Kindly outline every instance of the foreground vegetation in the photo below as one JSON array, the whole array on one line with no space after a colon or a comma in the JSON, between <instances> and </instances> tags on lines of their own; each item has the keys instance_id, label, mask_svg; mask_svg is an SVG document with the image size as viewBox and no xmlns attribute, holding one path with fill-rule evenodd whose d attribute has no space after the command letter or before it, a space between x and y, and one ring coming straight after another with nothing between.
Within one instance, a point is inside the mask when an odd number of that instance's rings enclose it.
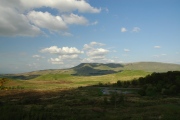
<instances>
[{"instance_id":1,"label":"foreground vegetation","mask_svg":"<svg viewBox=\"0 0 180 120\"><path fill-rule=\"evenodd\" d=\"M139 92L139 94L143 96L148 95L148 96L163 95L180 95L180 71L170 71L166 73L153 73L150 75L145 76L147 77L140 77L140 78L129 81L116 81L118 82L113 85L115 86L128 88L126 87L136 87L141 88Z\"/></svg>"},{"instance_id":2,"label":"foreground vegetation","mask_svg":"<svg viewBox=\"0 0 180 120\"><path fill-rule=\"evenodd\" d=\"M137 120L146 119L144 120L152 119L152 120L156 119L179 120L180 116L180 98L175 96L167 97L141 97L137 94L121 95L114 94L110 95L103 95L100 89L96 88L88 87L81 88L68 90L44 91L31 91L23 90L23 92L18 90L10 91L1 91L0 104L1 104L0 109L0 116L1 120L11 120L9 119L18 120L48 120L50 119L57 120L61 119L66 120L72 120L87 119L85 120L98 119L106 120L113 119L133 119Z\"/></svg>"}]
</instances>

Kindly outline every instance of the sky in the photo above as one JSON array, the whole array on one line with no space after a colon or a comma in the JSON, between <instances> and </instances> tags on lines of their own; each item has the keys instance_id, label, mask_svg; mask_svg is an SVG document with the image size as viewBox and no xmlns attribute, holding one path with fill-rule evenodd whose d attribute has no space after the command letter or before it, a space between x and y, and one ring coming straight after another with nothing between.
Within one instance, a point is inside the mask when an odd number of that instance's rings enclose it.
<instances>
[{"instance_id":1,"label":"sky","mask_svg":"<svg viewBox=\"0 0 180 120\"><path fill-rule=\"evenodd\" d=\"M11 73L20 73L39 70L50 69L61 69L73 67L81 63L126 63L147 61L180 64L180 1L178 0L0 0L0 74Z\"/></svg>"}]
</instances>

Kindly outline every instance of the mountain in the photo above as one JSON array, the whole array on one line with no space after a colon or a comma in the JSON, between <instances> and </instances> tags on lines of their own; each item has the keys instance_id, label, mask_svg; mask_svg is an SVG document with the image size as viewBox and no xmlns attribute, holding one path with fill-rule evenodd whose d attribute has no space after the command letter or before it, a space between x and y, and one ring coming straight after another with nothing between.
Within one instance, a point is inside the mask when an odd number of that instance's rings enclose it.
<instances>
[{"instance_id":1,"label":"mountain","mask_svg":"<svg viewBox=\"0 0 180 120\"><path fill-rule=\"evenodd\" d=\"M79 69L83 67L88 66L94 69L105 70L121 71L122 70L141 70L149 72L159 72L176 71L180 71L180 65L178 64L165 63L155 62L138 62L134 63L128 63L124 64L112 63L102 64L104 63L82 63L72 69Z\"/></svg>"},{"instance_id":2,"label":"mountain","mask_svg":"<svg viewBox=\"0 0 180 120\"><path fill-rule=\"evenodd\" d=\"M114 63L109 63L105 64L101 63L82 63L72 68L76 73L75 75L101 75L114 73L125 70L142 70L148 72L159 72L176 71L180 71L180 65L176 64L165 63L153 62L139 62L135 63L122 64Z\"/></svg>"},{"instance_id":3,"label":"mountain","mask_svg":"<svg viewBox=\"0 0 180 120\"><path fill-rule=\"evenodd\" d=\"M94 69L93 67L87 66L84 66L80 67L76 67L74 70L77 72L74 74L73 75L88 76L92 76L103 75L115 73L117 72L113 70L106 70Z\"/></svg>"},{"instance_id":4,"label":"mountain","mask_svg":"<svg viewBox=\"0 0 180 120\"><path fill-rule=\"evenodd\" d=\"M109 70L107 69L121 68L125 66L123 64L113 63L106 63L108 64L100 63L82 63L78 65L72 68L74 69L78 69L83 67L88 66L95 69L101 69L104 70L102 69Z\"/></svg>"},{"instance_id":5,"label":"mountain","mask_svg":"<svg viewBox=\"0 0 180 120\"><path fill-rule=\"evenodd\" d=\"M49 74L65 74L83 76L93 76L110 74L118 72L125 70L140 70L148 72L159 72L176 71L180 71L180 65L178 64L163 63L157 62L138 62L134 63L121 64L117 63L106 63L108 64L100 63L82 63L72 68L66 69L53 69L34 71L26 73L17 74L7 75L0 75L0 77L7 77L15 79L21 79L26 80L34 78L38 77L37 76Z\"/></svg>"}]
</instances>

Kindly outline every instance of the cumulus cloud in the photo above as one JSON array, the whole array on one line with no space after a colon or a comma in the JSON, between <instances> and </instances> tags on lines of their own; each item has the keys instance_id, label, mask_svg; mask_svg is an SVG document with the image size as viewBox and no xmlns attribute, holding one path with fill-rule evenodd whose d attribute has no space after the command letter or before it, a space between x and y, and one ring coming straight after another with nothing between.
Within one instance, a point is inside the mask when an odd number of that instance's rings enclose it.
<instances>
[{"instance_id":1,"label":"cumulus cloud","mask_svg":"<svg viewBox=\"0 0 180 120\"><path fill-rule=\"evenodd\" d=\"M18 11L7 6L3 6L1 3L0 8L0 16L1 14L0 21L0 35L3 36L34 36L38 35L42 33L40 29L36 26L33 25L29 23L27 18L24 14L18 13Z\"/></svg>"},{"instance_id":2,"label":"cumulus cloud","mask_svg":"<svg viewBox=\"0 0 180 120\"><path fill-rule=\"evenodd\" d=\"M80 12L86 13L84 12L94 13L98 13L102 10L100 9L92 7L89 3L88 3L84 0L44 0L46 1L42 0L31 0L27 1L23 0L20 0L21 5L23 9L28 10L26 9L31 9L44 7L48 7L57 9L61 12L71 12L77 10Z\"/></svg>"},{"instance_id":3,"label":"cumulus cloud","mask_svg":"<svg viewBox=\"0 0 180 120\"><path fill-rule=\"evenodd\" d=\"M29 12L27 16L30 21L35 25L41 28L45 28L50 30L53 31L65 30L67 29L67 25L66 24L62 19L60 16L54 16L47 12L44 13L42 12L30 11L32 12Z\"/></svg>"},{"instance_id":4,"label":"cumulus cloud","mask_svg":"<svg viewBox=\"0 0 180 120\"><path fill-rule=\"evenodd\" d=\"M67 24L73 24L86 25L88 24L88 20L82 16L80 16L76 15L72 13L69 15L62 15L62 17Z\"/></svg>"},{"instance_id":5,"label":"cumulus cloud","mask_svg":"<svg viewBox=\"0 0 180 120\"><path fill-rule=\"evenodd\" d=\"M127 32L127 29L124 27L122 27L121 30L121 32Z\"/></svg>"},{"instance_id":6,"label":"cumulus cloud","mask_svg":"<svg viewBox=\"0 0 180 120\"><path fill-rule=\"evenodd\" d=\"M48 61L53 64L64 64L66 62L71 63L72 61L79 60L80 59L78 54L74 54L72 55L61 55L56 58L50 58Z\"/></svg>"},{"instance_id":7,"label":"cumulus cloud","mask_svg":"<svg viewBox=\"0 0 180 120\"><path fill-rule=\"evenodd\" d=\"M62 62L61 59L57 58L56 58L50 58L48 61L53 64L64 64L63 60Z\"/></svg>"},{"instance_id":8,"label":"cumulus cloud","mask_svg":"<svg viewBox=\"0 0 180 120\"><path fill-rule=\"evenodd\" d=\"M106 44L95 42L91 42L90 45L93 46L104 46Z\"/></svg>"},{"instance_id":9,"label":"cumulus cloud","mask_svg":"<svg viewBox=\"0 0 180 120\"><path fill-rule=\"evenodd\" d=\"M90 49L94 49L95 46L104 46L106 44L96 42L92 42L89 44L85 44L83 49L87 50Z\"/></svg>"},{"instance_id":10,"label":"cumulus cloud","mask_svg":"<svg viewBox=\"0 0 180 120\"><path fill-rule=\"evenodd\" d=\"M160 46L154 46L154 48L158 49L162 47Z\"/></svg>"},{"instance_id":11,"label":"cumulus cloud","mask_svg":"<svg viewBox=\"0 0 180 120\"><path fill-rule=\"evenodd\" d=\"M87 56L87 58L85 58L81 61L84 62L105 62L103 63L109 62L113 62L113 60L109 59L106 57L110 51L106 49L102 48L100 48L106 44L96 42L92 42L88 44L86 44L84 45L84 49Z\"/></svg>"},{"instance_id":12,"label":"cumulus cloud","mask_svg":"<svg viewBox=\"0 0 180 120\"><path fill-rule=\"evenodd\" d=\"M42 49L41 48L40 52L43 53L49 54L56 57L50 57L48 60L49 63L54 64L60 64L64 66L66 65L70 65L71 66L76 65L82 62L87 63L85 62L92 63L107 63L118 62L119 60L118 61L110 58L108 58L108 55L111 51L102 47L106 46L104 45L106 44L95 42L90 42L89 44L85 44L83 47L83 51L78 49L74 47L62 47L60 48L56 46L53 46ZM34 55L35 58L40 57L39 55Z\"/></svg>"},{"instance_id":13,"label":"cumulus cloud","mask_svg":"<svg viewBox=\"0 0 180 120\"><path fill-rule=\"evenodd\" d=\"M134 27L132 31L133 32L139 32L141 29L138 27Z\"/></svg>"},{"instance_id":14,"label":"cumulus cloud","mask_svg":"<svg viewBox=\"0 0 180 120\"><path fill-rule=\"evenodd\" d=\"M50 46L52 47L41 49L43 50L39 50L41 51L39 52L46 53L57 55L57 57L55 58L50 58L48 61L53 64L62 64L66 63L68 64L73 62L71 61L75 62L73 61L79 61L80 57L79 59L79 55L84 53L83 51L76 49L78 48L72 47L65 47L59 48L56 46Z\"/></svg>"},{"instance_id":15,"label":"cumulus cloud","mask_svg":"<svg viewBox=\"0 0 180 120\"><path fill-rule=\"evenodd\" d=\"M91 6L87 1L83 0L37 0L28 0L30 1L22 0L1 0L0 9L1 18L0 19L0 35L3 36L36 36L42 34L44 34L43 29L46 29L52 32L57 31L67 30L68 29L68 25L66 24L73 24L84 25L88 24L88 20L85 17L73 14L72 12L77 10L78 12L87 13L98 13L102 10L99 8L100 9ZM55 15L47 11L46 12L38 11L34 11L42 7L55 9L59 11L58 15ZM64 20L63 20L61 15L63 15L68 13L71 15L68 15L64 16ZM63 35L62 32L61 35Z\"/></svg>"},{"instance_id":16,"label":"cumulus cloud","mask_svg":"<svg viewBox=\"0 0 180 120\"><path fill-rule=\"evenodd\" d=\"M105 55L110 51L102 48L96 48L98 49L93 49L88 51L87 54L89 56L103 56Z\"/></svg>"},{"instance_id":17,"label":"cumulus cloud","mask_svg":"<svg viewBox=\"0 0 180 120\"><path fill-rule=\"evenodd\" d=\"M70 55L77 54L81 54L84 52L82 51L81 51L74 47L65 47L59 48L56 46L50 46L52 47L42 49L41 51L40 49L40 52L45 53L57 54L62 55Z\"/></svg>"},{"instance_id":18,"label":"cumulus cloud","mask_svg":"<svg viewBox=\"0 0 180 120\"><path fill-rule=\"evenodd\" d=\"M104 56L98 56L94 57L91 57L85 58L80 62L87 63L111 63L115 62L115 60L109 59Z\"/></svg>"}]
</instances>

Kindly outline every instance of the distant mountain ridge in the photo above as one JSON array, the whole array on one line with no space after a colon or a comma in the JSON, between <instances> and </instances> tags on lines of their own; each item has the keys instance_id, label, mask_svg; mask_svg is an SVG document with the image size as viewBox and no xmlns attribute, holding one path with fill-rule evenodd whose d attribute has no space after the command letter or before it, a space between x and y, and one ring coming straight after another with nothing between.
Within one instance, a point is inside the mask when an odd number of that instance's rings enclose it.
<instances>
[{"instance_id":1,"label":"distant mountain ridge","mask_svg":"<svg viewBox=\"0 0 180 120\"><path fill-rule=\"evenodd\" d=\"M155 62L138 62L134 63L128 63L124 64L116 63L106 63L108 64L100 63L82 63L74 67L73 68L73 69L77 69L77 68L79 69L85 66L88 66L95 69L106 70L112 70L116 71L123 70L142 70L150 72L159 72L176 71L180 71L180 65L178 64L165 63Z\"/></svg>"},{"instance_id":2,"label":"distant mountain ridge","mask_svg":"<svg viewBox=\"0 0 180 120\"><path fill-rule=\"evenodd\" d=\"M103 75L115 73L117 72L113 70L102 70L93 68L91 65L86 66L86 65L83 66L81 65L76 67L73 69L77 72L76 73L71 75L85 76L92 76Z\"/></svg>"},{"instance_id":3,"label":"distant mountain ridge","mask_svg":"<svg viewBox=\"0 0 180 120\"><path fill-rule=\"evenodd\" d=\"M72 68L76 73L74 74L77 75L99 75L110 74L125 70L140 70L148 72L159 72L176 71L180 71L180 65L176 64L165 63L153 62L139 62L135 63L129 63L125 64L113 63L106 63L108 64L100 63L82 63Z\"/></svg>"},{"instance_id":4,"label":"distant mountain ridge","mask_svg":"<svg viewBox=\"0 0 180 120\"><path fill-rule=\"evenodd\" d=\"M25 73L8 75L0 75L0 77L12 76L15 78L24 78L24 77L28 79L32 77L36 77L37 75L54 74L63 74L80 75L88 76L93 75L103 75L110 74L118 72L125 70L140 70L148 72L159 72L176 71L180 71L180 64L163 63L157 62L138 62L134 63L128 63L124 64L116 63L82 63L74 67L66 69L51 69L35 71Z\"/></svg>"},{"instance_id":5,"label":"distant mountain ridge","mask_svg":"<svg viewBox=\"0 0 180 120\"><path fill-rule=\"evenodd\" d=\"M74 67L73 68L77 69L75 68L80 68L84 66L97 67L102 66L106 66L112 68L124 67L124 65L123 64L115 63L105 63L107 64L103 63L82 63Z\"/></svg>"}]
</instances>

